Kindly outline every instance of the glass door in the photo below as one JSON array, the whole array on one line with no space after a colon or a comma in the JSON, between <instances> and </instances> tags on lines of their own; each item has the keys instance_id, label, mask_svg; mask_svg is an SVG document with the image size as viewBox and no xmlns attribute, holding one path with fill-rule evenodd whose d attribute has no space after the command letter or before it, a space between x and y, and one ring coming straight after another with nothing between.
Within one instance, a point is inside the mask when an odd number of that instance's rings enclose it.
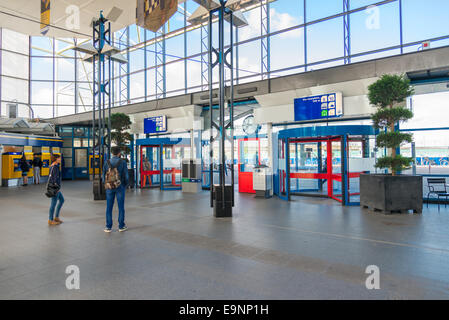
<instances>
[{"instance_id":1,"label":"glass door","mask_svg":"<svg viewBox=\"0 0 449 320\"><path fill-rule=\"evenodd\" d=\"M162 147L163 181L162 186L162 190L166 189L177 190L181 190L181 172L182 160L186 154L190 154L190 146L178 145L166 145Z\"/></svg>"},{"instance_id":2,"label":"glass door","mask_svg":"<svg viewBox=\"0 0 449 320\"><path fill-rule=\"evenodd\" d=\"M75 155L74 162L74 178L77 179L87 179L89 178L88 169L88 148L74 148L74 157Z\"/></svg>"},{"instance_id":3,"label":"glass door","mask_svg":"<svg viewBox=\"0 0 449 320\"><path fill-rule=\"evenodd\" d=\"M260 165L260 138L245 138L238 140L238 182L239 192L246 193L255 193L255 190L253 188L253 173L254 167Z\"/></svg>"},{"instance_id":4,"label":"glass door","mask_svg":"<svg viewBox=\"0 0 449 320\"><path fill-rule=\"evenodd\" d=\"M141 146L140 165L140 178L141 188L148 187L160 187L161 168L160 161L160 146L156 145L151 146Z\"/></svg>"}]
</instances>

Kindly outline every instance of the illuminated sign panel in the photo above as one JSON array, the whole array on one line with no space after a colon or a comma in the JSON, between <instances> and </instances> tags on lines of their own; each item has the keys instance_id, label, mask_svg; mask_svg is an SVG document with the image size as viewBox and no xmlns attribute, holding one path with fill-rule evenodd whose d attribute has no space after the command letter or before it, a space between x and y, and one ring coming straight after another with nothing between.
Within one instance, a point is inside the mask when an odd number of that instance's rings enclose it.
<instances>
[{"instance_id":1,"label":"illuminated sign panel","mask_svg":"<svg viewBox=\"0 0 449 320\"><path fill-rule=\"evenodd\" d=\"M340 117L343 116L343 104L342 93L332 93L321 95L294 99L294 115L295 121L316 120Z\"/></svg>"},{"instance_id":2,"label":"illuminated sign panel","mask_svg":"<svg viewBox=\"0 0 449 320\"><path fill-rule=\"evenodd\" d=\"M156 117L152 117L144 119L144 133L146 134L159 133L167 132L167 120L166 116L158 116Z\"/></svg>"}]
</instances>

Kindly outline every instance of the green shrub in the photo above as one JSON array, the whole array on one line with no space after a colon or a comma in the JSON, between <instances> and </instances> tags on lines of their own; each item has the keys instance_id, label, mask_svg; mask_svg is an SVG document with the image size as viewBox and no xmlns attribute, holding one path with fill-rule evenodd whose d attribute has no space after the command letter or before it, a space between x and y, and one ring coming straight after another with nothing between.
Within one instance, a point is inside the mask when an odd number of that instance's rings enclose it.
<instances>
[{"instance_id":1,"label":"green shrub","mask_svg":"<svg viewBox=\"0 0 449 320\"><path fill-rule=\"evenodd\" d=\"M396 148L400 147L403 142L412 143L412 135L407 133L402 133L395 130L396 123L406 121L413 118L413 113L405 107L405 100L414 93L409 80L403 75L383 75L380 79L368 87L368 96L370 103L378 109L372 116L373 126L381 131L377 138L377 146L383 148L388 148L391 154L378 159L376 163L376 168L388 168L394 176L400 171L410 167L411 158L404 157L396 153Z\"/></svg>"}]
</instances>

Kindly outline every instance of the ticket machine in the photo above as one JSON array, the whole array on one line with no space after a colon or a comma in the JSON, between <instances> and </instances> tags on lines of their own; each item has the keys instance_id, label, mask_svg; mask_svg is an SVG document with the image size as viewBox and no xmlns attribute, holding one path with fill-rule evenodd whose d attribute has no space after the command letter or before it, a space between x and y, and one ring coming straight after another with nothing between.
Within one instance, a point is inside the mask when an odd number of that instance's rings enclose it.
<instances>
[{"instance_id":1,"label":"ticket machine","mask_svg":"<svg viewBox=\"0 0 449 320\"><path fill-rule=\"evenodd\" d=\"M29 169L27 176L29 177L33 177L34 175L32 161L33 163L34 155L32 146L24 146L24 152L25 156Z\"/></svg>"},{"instance_id":2,"label":"ticket machine","mask_svg":"<svg viewBox=\"0 0 449 320\"><path fill-rule=\"evenodd\" d=\"M48 176L49 174L49 170L51 163L51 158L50 147L42 147L41 149L41 153L35 153L35 157L37 157L41 159L42 163L41 176Z\"/></svg>"},{"instance_id":3,"label":"ticket machine","mask_svg":"<svg viewBox=\"0 0 449 320\"><path fill-rule=\"evenodd\" d=\"M19 167L19 162L22 156L22 152L6 152L2 154L2 186L11 186L18 185L18 181L22 175L21 169Z\"/></svg>"},{"instance_id":4,"label":"ticket machine","mask_svg":"<svg viewBox=\"0 0 449 320\"><path fill-rule=\"evenodd\" d=\"M89 175L93 175L94 174L93 170L94 164L94 160L95 162L95 174L98 175L101 173L100 170L101 166L102 168L102 163L100 160L100 155L96 154L95 157L95 161L94 159L94 155L90 153L89 158Z\"/></svg>"}]
</instances>

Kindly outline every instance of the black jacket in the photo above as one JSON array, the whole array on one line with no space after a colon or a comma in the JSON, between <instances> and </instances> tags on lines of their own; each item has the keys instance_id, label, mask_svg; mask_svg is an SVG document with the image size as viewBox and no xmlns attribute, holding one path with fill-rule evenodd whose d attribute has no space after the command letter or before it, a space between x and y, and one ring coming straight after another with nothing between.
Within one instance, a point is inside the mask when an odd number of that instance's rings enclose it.
<instances>
[{"instance_id":1,"label":"black jacket","mask_svg":"<svg viewBox=\"0 0 449 320\"><path fill-rule=\"evenodd\" d=\"M26 159L21 158L19 162L19 166L23 173L24 172L28 172L29 170L30 169Z\"/></svg>"},{"instance_id":2,"label":"black jacket","mask_svg":"<svg viewBox=\"0 0 449 320\"><path fill-rule=\"evenodd\" d=\"M32 163L33 165L33 167L37 167L42 168L43 164L41 159L36 157L37 158L34 158Z\"/></svg>"},{"instance_id":3,"label":"black jacket","mask_svg":"<svg viewBox=\"0 0 449 320\"><path fill-rule=\"evenodd\" d=\"M49 184L55 184L59 186L61 186L61 175L59 165L52 165L50 168Z\"/></svg>"}]
</instances>

